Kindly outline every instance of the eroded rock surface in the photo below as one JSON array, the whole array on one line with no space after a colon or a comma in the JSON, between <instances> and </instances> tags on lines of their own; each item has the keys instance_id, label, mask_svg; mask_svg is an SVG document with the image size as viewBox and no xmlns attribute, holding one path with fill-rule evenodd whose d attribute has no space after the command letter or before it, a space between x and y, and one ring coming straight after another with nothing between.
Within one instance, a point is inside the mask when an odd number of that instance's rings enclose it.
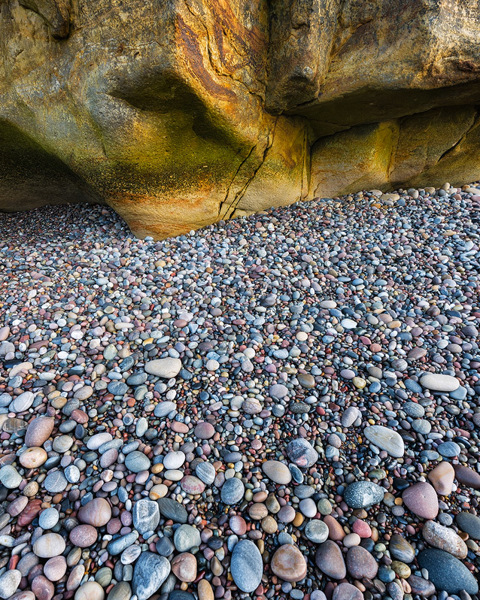
<instances>
[{"instance_id":1,"label":"eroded rock surface","mask_svg":"<svg viewBox=\"0 0 480 600\"><path fill-rule=\"evenodd\" d=\"M183 233L212 222L307 198L332 196L370 187L386 191L400 187L457 183L480 178L480 123L476 104L480 104L479 16L477 0L275 0L216 0L131 1L127 4L105 0L0 0L0 209L22 210L45 204L84 201L109 203L124 217L136 235L162 237Z\"/></svg>"}]
</instances>

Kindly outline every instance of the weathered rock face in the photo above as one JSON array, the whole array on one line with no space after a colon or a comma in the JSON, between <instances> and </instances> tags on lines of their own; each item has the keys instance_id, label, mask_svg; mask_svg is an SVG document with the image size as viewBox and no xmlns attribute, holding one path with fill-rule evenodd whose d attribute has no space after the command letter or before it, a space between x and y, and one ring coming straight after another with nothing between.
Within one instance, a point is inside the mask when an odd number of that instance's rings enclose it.
<instances>
[{"instance_id":1,"label":"weathered rock face","mask_svg":"<svg viewBox=\"0 0 480 600\"><path fill-rule=\"evenodd\" d=\"M385 190L400 186L466 182L480 177L480 131L476 103L480 104L479 0L229 0L149 0L0 0L0 210L22 210L49 203L80 201L105 201L121 213L136 235L162 237L179 234L212 222L313 196L328 196L373 187Z\"/></svg>"}]
</instances>

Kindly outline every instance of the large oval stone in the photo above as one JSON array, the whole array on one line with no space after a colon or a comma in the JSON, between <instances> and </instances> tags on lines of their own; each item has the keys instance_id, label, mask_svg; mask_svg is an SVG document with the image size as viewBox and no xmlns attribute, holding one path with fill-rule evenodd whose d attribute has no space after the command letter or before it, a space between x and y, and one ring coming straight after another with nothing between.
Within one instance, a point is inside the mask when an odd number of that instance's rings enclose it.
<instances>
[{"instance_id":1,"label":"large oval stone","mask_svg":"<svg viewBox=\"0 0 480 600\"><path fill-rule=\"evenodd\" d=\"M457 594L464 591L471 595L477 594L479 590L478 583L473 575L462 562L450 554L444 551L436 549L425 549L418 556L418 562L421 568L427 569L430 581L434 584L437 590L443 590L451 594Z\"/></svg>"},{"instance_id":2,"label":"large oval stone","mask_svg":"<svg viewBox=\"0 0 480 600\"><path fill-rule=\"evenodd\" d=\"M260 584L263 572L263 563L262 558L257 546L251 540L240 540L235 546L233 550L231 562L231 572L234 582L241 591L249 593L255 591Z\"/></svg>"}]
</instances>

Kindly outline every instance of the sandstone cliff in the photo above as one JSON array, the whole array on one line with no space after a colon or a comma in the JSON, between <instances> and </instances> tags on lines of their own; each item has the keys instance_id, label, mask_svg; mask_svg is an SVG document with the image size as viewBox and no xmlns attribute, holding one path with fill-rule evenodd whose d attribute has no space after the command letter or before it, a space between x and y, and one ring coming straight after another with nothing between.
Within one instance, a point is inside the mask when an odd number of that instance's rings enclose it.
<instances>
[{"instance_id":1,"label":"sandstone cliff","mask_svg":"<svg viewBox=\"0 0 480 600\"><path fill-rule=\"evenodd\" d=\"M480 102L479 0L128 0L0 0L0 210L21 210L44 204L75 201L108 202L124 217L136 235L162 237L178 234L223 219L314 196L331 196L372 187L388 190L398 187L463 183L480 177L480 132L477 106Z\"/></svg>"}]
</instances>

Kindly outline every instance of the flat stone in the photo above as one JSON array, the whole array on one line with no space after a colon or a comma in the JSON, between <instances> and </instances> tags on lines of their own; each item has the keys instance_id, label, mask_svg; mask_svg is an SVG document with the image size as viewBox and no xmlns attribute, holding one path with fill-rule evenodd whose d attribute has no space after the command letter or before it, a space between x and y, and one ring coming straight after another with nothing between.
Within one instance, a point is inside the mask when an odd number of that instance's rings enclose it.
<instances>
[{"instance_id":1,"label":"flat stone","mask_svg":"<svg viewBox=\"0 0 480 600\"><path fill-rule=\"evenodd\" d=\"M197 561L194 555L188 552L184 552L176 556L175 556L171 563L172 571L179 581L188 583L195 581L197 574Z\"/></svg>"},{"instance_id":2,"label":"flat stone","mask_svg":"<svg viewBox=\"0 0 480 600\"><path fill-rule=\"evenodd\" d=\"M42 511L39 516L39 523L40 527L45 530L52 529L58 523L59 519L59 515L58 511L53 506Z\"/></svg>"},{"instance_id":3,"label":"flat stone","mask_svg":"<svg viewBox=\"0 0 480 600\"><path fill-rule=\"evenodd\" d=\"M367 508L382 501L385 494L384 488L370 481L359 481L349 484L344 493L344 500L349 507L357 509L362 508Z\"/></svg>"},{"instance_id":4,"label":"flat stone","mask_svg":"<svg viewBox=\"0 0 480 600\"><path fill-rule=\"evenodd\" d=\"M64 538L60 535L56 533L47 533L38 538L33 545L33 553L40 558L49 558L60 555L64 552L66 546Z\"/></svg>"},{"instance_id":5,"label":"flat stone","mask_svg":"<svg viewBox=\"0 0 480 600\"><path fill-rule=\"evenodd\" d=\"M10 465L5 465L0 468L0 483L8 489L17 489L20 485L22 481L22 476L18 472L14 466Z\"/></svg>"},{"instance_id":6,"label":"flat stone","mask_svg":"<svg viewBox=\"0 0 480 600\"><path fill-rule=\"evenodd\" d=\"M262 557L256 545L251 540L240 540L235 546L232 553L230 569L232 577L237 587L243 592L250 593L256 590L261 582L263 571L263 564Z\"/></svg>"},{"instance_id":7,"label":"flat stone","mask_svg":"<svg viewBox=\"0 0 480 600\"><path fill-rule=\"evenodd\" d=\"M18 413L26 411L32 406L35 396L32 392L26 391L28 392L24 392L15 398L11 404L10 403L9 409L11 412Z\"/></svg>"},{"instance_id":8,"label":"flat stone","mask_svg":"<svg viewBox=\"0 0 480 600\"><path fill-rule=\"evenodd\" d=\"M286 485L291 482L292 477L291 473L287 465L279 461L273 460L268 460L262 464L262 469L265 474L272 481L278 484Z\"/></svg>"},{"instance_id":9,"label":"flat stone","mask_svg":"<svg viewBox=\"0 0 480 600\"><path fill-rule=\"evenodd\" d=\"M318 546L315 557L315 565L326 575L337 580L344 579L346 575L346 565L340 548L334 541L328 540Z\"/></svg>"},{"instance_id":10,"label":"flat stone","mask_svg":"<svg viewBox=\"0 0 480 600\"><path fill-rule=\"evenodd\" d=\"M110 505L106 499L102 498L95 498L87 503L78 510L78 517L81 522L97 527L103 527L110 521L112 514Z\"/></svg>"},{"instance_id":11,"label":"flat stone","mask_svg":"<svg viewBox=\"0 0 480 600\"><path fill-rule=\"evenodd\" d=\"M48 457L47 452L43 448L37 447L31 447L26 449L19 457L19 461L22 466L27 469L35 469L45 463Z\"/></svg>"},{"instance_id":12,"label":"flat stone","mask_svg":"<svg viewBox=\"0 0 480 600\"><path fill-rule=\"evenodd\" d=\"M454 469L450 463L446 461L441 461L433 470L428 473L428 478L435 489L438 495L446 496L452 493L453 485L455 474Z\"/></svg>"},{"instance_id":13,"label":"flat stone","mask_svg":"<svg viewBox=\"0 0 480 600\"><path fill-rule=\"evenodd\" d=\"M88 439L87 444L87 448L91 450L96 450L105 444L113 439L111 434L107 432L100 432L102 433L95 434Z\"/></svg>"},{"instance_id":14,"label":"flat stone","mask_svg":"<svg viewBox=\"0 0 480 600\"><path fill-rule=\"evenodd\" d=\"M182 524L176 529L173 540L176 550L180 552L186 552L191 549L195 547L199 547L201 543L200 531L196 528L190 525L186 524Z\"/></svg>"},{"instance_id":15,"label":"flat stone","mask_svg":"<svg viewBox=\"0 0 480 600\"><path fill-rule=\"evenodd\" d=\"M425 373L420 379L420 383L423 387L432 391L445 392L453 392L461 385L458 379L452 376L448 375L429 373Z\"/></svg>"},{"instance_id":16,"label":"flat stone","mask_svg":"<svg viewBox=\"0 0 480 600\"><path fill-rule=\"evenodd\" d=\"M82 548L87 548L93 545L97 540L98 534L96 528L91 525L86 524L82 524L75 527L70 531L69 538L73 545Z\"/></svg>"},{"instance_id":17,"label":"flat stone","mask_svg":"<svg viewBox=\"0 0 480 600\"><path fill-rule=\"evenodd\" d=\"M163 462L164 467L168 470L171 469L178 469L184 464L185 460L185 454L179 450L170 452L164 457Z\"/></svg>"},{"instance_id":18,"label":"flat stone","mask_svg":"<svg viewBox=\"0 0 480 600\"><path fill-rule=\"evenodd\" d=\"M318 458L318 453L306 439L302 438L296 438L289 443L286 448L286 452L290 460L300 468L309 468L317 462Z\"/></svg>"},{"instance_id":19,"label":"flat stone","mask_svg":"<svg viewBox=\"0 0 480 600\"><path fill-rule=\"evenodd\" d=\"M378 571L378 564L373 555L361 546L355 546L348 549L346 564L347 562L347 570L352 577L356 579L374 579Z\"/></svg>"},{"instance_id":20,"label":"flat stone","mask_svg":"<svg viewBox=\"0 0 480 600\"><path fill-rule=\"evenodd\" d=\"M364 434L367 439L376 446L385 451L393 457L398 458L403 457L405 449L403 440L399 434L393 430L386 427L374 425L364 429Z\"/></svg>"},{"instance_id":21,"label":"flat stone","mask_svg":"<svg viewBox=\"0 0 480 600\"><path fill-rule=\"evenodd\" d=\"M164 401L166 402L161 402L155 406L154 415L160 418L166 417L166 416L175 411L176 411L177 407L175 403L170 401Z\"/></svg>"},{"instance_id":22,"label":"flat stone","mask_svg":"<svg viewBox=\"0 0 480 600\"><path fill-rule=\"evenodd\" d=\"M304 557L300 551L296 546L290 544L286 544L279 547L272 557L270 565L273 573L282 579L289 582L298 582L305 578L307 573L307 563Z\"/></svg>"},{"instance_id":23,"label":"flat stone","mask_svg":"<svg viewBox=\"0 0 480 600\"><path fill-rule=\"evenodd\" d=\"M142 535L147 532L155 531L160 521L160 511L157 503L148 499L141 499L134 503L132 514L133 520L133 524L136 530Z\"/></svg>"},{"instance_id":24,"label":"flat stone","mask_svg":"<svg viewBox=\"0 0 480 600\"><path fill-rule=\"evenodd\" d=\"M415 575L411 575L407 580L412 590L412 592L421 596L427 598L431 596L436 593L435 587L432 582L421 577Z\"/></svg>"},{"instance_id":25,"label":"flat stone","mask_svg":"<svg viewBox=\"0 0 480 600\"><path fill-rule=\"evenodd\" d=\"M476 540L480 540L480 517L474 514L467 512L461 512L456 515L455 519L460 530L461 530L468 534L470 538Z\"/></svg>"},{"instance_id":26,"label":"flat stone","mask_svg":"<svg viewBox=\"0 0 480 600\"><path fill-rule=\"evenodd\" d=\"M288 394L288 389L285 385L281 384L274 384L270 386L269 391L270 396L278 399L282 399L286 397Z\"/></svg>"},{"instance_id":27,"label":"flat stone","mask_svg":"<svg viewBox=\"0 0 480 600\"><path fill-rule=\"evenodd\" d=\"M138 532L134 531L114 539L107 544L107 550L110 555L115 556L120 554L127 548L134 544L138 537Z\"/></svg>"},{"instance_id":28,"label":"flat stone","mask_svg":"<svg viewBox=\"0 0 480 600\"><path fill-rule=\"evenodd\" d=\"M439 511L438 499L436 491L429 483L423 482L419 482L404 490L402 497L405 504L414 514L424 519L435 519Z\"/></svg>"},{"instance_id":29,"label":"flat stone","mask_svg":"<svg viewBox=\"0 0 480 600\"><path fill-rule=\"evenodd\" d=\"M35 596L36 600L51 600L53 597L55 592L55 588L53 584L46 577L42 575L38 575L32 580L31 585L31 589Z\"/></svg>"},{"instance_id":30,"label":"flat stone","mask_svg":"<svg viewBox=\"0 0 480 600\"><path fill-rule=\"evenodd\" d=\"M202 579L198 582L197 586L198 600L214 600L215 596L211 585L206 579Z\"/></svg>"},{"instance_id":31,"label":"flat stone","mask_svg":"<svg viewBox=\"0 0 480 600\"><path fill-rule=\"evenodd\" d=\"M174 358L168 358L158 359L150 361L145 364L145 371L149 374L155 375L155 376L168 379L175 378L178 374L182 368L182 363L180 359Z\"/></svg>"},{"instance_id":32,"label":"flat stone","mask_svg":"<svg viewBox=\"0 0 480 600\"><path fill-rule=\"evenodd\" d=\"M461 454L461 450L460 446L456 443L452 441L442 442L437 448L437 451L444 457L449 458L453 458Z\"/></svg>"},{"instance_id":33,"label":"flat stone","mask_svg":"<svg viewBox=\"0 0 480 600\"><path fill-rule=\"evenodd\" d=\"M160 512L162 516L177 523L186 523L188 515L186 510L184 506L178 502L170 498L163 497L157 500Z\"/></svg>"},{"instance_id":34,"label":"flat stone","mask_svg":"<svg viewBox=\"0 0 480 600\"><path fill-rule=\"evenodd\" d=\"M346 428L351 427L361 415L360 410L356 407L348 407L342 415L341 422L342 426Z\"/></svg>"},{"instance_id":35,"label":"flat stone","mask_svg":"<svg viewBox=\"0 0 480 600\"><path fill-rule=\"evenodd\" d=\"M137 595L138 600L148 600L154 594L155 594L170 574L171 568L169 561L164 557L158 555L148 551L141 554L135 564L132 585L133 593Z\"/></svg>"},{"instance_id":36,"label":"flat stone","mask_svg":"<svg viewBox=\"0 0 480 600\"><path fill-rule=\"evenodd\" d=\"M110 591L107 597L107 600L130 600L132 592L129 582L122 581L114 585L114 586Z\"/></svg>"},{"instance_id":37,"label":"flat stone","mask_svg":"<svg viewBox=\"0 0 480 600\"><path fill-rule=\"evenodd\" d=\"M454 530L433 521L428 521L423 525L422 534L424 539L430 545L445 551L460 559L466 558L468 551L468 549L464 541L458 536Z\"/></svg>"},{"instance_id":38,"label":"flat stone","mask_svg":"<svg viewBox=\"0 0 480 600\"><path fill-rule=\"evenodd\" d=\"M205 440L209 439L213 437L215 433L215 428L211 423L203 421L198 423L195 427L194 432L195 436L201 439Z\"/></svg>"},{"instance_id":39,"label":"flat stone","mask_svg":"<svg viewBox=\"0 0 480 600\"><path fill-rule=\"evenodd\" d=\"M75 593L74 600L104 600L105 594L103 589L100 584L95 581L87 581L80 586Z\"/></svg>"},{"instance_id":40,"label":"flat stone","mask_svg":"<svg viewBox=\"0 0 480 600\"><path fill-rule=\"evenodd\" d=\"M44 567L44 573L48 580L52 582L58 581L63 578L65 574L67 569L67 565L65 557L61 556L51 557L45 564Z\"/></svg>"},{"instance_id":41,"label":"flat stone","mask_svg":"<svg viewBox=\"0 0 480 600\"><path fill-rule=\"evenodd\" d=\"M479 590L478 583L473 575L462 562L450 554L444 551L436 549L425 549L418 556L418 562L421 568L427 569L430 581L434 584L437 590L443 590L451 594L457 594L464 591L471 595L477 594Z\"/></svg>"}]
</instances>

